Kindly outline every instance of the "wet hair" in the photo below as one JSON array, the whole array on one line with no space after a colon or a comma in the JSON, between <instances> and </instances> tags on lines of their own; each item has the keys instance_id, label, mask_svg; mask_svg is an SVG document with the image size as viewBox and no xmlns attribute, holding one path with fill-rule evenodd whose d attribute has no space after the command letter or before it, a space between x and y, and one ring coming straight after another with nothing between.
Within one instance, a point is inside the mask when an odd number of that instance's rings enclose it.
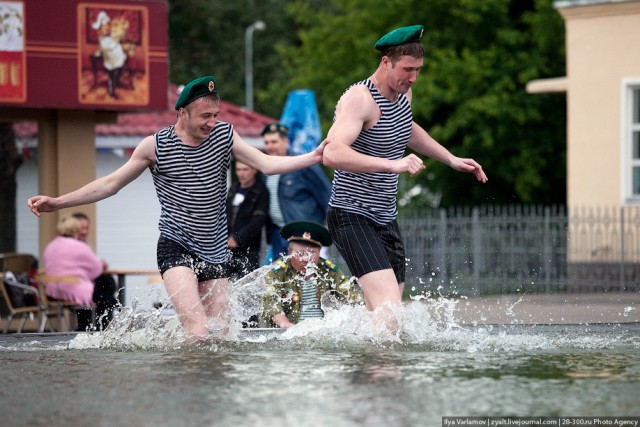
<instances>
[{"instance_id":1,"label":"wet hair","mask_svg":"<svg viewBox=\"0 0 640 427\"><path fill-rule=\"evenodd\" d=\"M80 220L72 216L65 216L58 221L57 228L58 234L62 236L69 237L76 237L80 231L81 227Z\"/></svg>"},{"instance_id":2,"label":"wet hair","mask_svg":"<svg viewBox=\"0 0 640 427\"><path fill-rule=\"evenodd\" d=\"M424 47L422 42L411 42L400 45L395 46L391 46L381 51L381 56L387 56L390 60L393 65L403 56L410 56L418 59L424 57Z\"/></svg>"},{"instance_id":3,"label":"wet hair","mask_svg":"<svg viewBox=\"0 0 640 427\"><path fill-rule=\"evenodd\" d=\"M193 104L196 100L200 98L204 99L207 103L219 103L220 99L220 98L217 92L212 92L195 99L188 104L184 107L190 114L192 109Z\"/></svg>"}]
</instances>

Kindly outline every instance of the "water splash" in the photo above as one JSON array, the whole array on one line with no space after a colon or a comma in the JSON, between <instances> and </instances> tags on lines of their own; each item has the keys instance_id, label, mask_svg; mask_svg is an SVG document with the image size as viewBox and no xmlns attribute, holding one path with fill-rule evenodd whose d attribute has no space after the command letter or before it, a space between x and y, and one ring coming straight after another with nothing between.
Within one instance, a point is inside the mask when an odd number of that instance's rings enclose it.
<instances>
[{"instance_id":1,"label":"water splash","mask_svg":"<svg viewBox=\"0 0 640 427\"><path fill-rule=\"evenodd\" d=\"M619 346L630 346L636 349L640 348L639 328L629 335L622 326L596 330L590 325L578 325L547 327L518 324L515 320L507 325L484 325L479 321L463 323L457 318L458 304L465 303L466 297L449 298L444 296L417 295L391 311L400 326L396 332L380 326L378 313L370 312L362 305L342 305L329 295L324 295L321 302L326 316L321 319L308 319L287 330L257 330L243 329L241 324L253 314L260 315L262 297L266 288L264 277L271 267L264 266L231 284L231 313L233 320L229 333L219 338L223 325L210 324L210 329L217 332L211 340L194 347L199 350L218 351L239 347L316 348L335 349L373 347L414 349L420 351L495 352L550 351L559 348L601 349ZM67 346L73 349L107 348L125 351L144 350L167 351L192 348L185 343L185 334L175 313L168 308L168 301L161 301L165 308L144 310L135 303L123 309L104 332L90 334L79 334ZM516 302L491 308L503 311L506 316L513 317L515 307L523 301L521 297ZM634 308L629 306L625 313L631 312Z\"/></svg>"}]
</instances>

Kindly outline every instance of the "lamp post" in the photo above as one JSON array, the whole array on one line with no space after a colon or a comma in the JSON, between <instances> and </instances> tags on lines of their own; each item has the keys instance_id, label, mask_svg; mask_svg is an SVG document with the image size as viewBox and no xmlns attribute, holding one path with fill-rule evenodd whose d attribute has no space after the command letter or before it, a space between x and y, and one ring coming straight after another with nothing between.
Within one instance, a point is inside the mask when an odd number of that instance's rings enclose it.
<instances>
[{"instance_id":1,"label":"lamp post","mask_svg":"<svg viewBox=\"0 0 640 427\"><path fill-rule=\"evenodd\" d=\"M249 111L253 111L253 49L252 36L254 31L259 30L263 30L266 28L266 24L262 21L257 21L246 28L245 33L245 100L245 106Z\"/></svg>"}]
</instances>

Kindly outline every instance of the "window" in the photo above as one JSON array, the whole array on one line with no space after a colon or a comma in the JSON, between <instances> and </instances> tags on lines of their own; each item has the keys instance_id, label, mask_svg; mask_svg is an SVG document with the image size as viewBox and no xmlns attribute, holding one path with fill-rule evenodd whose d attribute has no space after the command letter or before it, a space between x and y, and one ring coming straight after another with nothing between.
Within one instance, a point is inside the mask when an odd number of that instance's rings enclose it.
<instances>
[{"instance_id":1,"label":"window","mask_svg":"<svg viewBox=\"0 0 640 427\"><path fill-rule=\"evenodd\" d=\"M626 146L624 164L626 164L625 180L624 187L626 188L625 193L625 201L629 203L640 203L640 83L625 85L623 109L623 137Z\"/></svg>"}]
</instances>

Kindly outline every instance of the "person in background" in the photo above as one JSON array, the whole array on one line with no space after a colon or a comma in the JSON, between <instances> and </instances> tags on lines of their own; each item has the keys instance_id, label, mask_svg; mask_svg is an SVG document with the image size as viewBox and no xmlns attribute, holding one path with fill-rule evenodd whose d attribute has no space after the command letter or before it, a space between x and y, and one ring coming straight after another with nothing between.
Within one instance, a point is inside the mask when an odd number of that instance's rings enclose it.
<instances>
[{"instance_id":1,"label":"person in background","mask_svg":"<svg viewBox=\"0 0 640 427\"><path fill-rule=\"evenodd\" d=\"M228 335L231 322L229 272L230 251L227 244L228 238L226 214L227 177L232 155L236 160L269 174L282 174L320 163L327 141L323 141L313 152L296 156L269 156L246 143L237 133L231 124L217 120L220 110L219 89L213 76L202 76L186 84L176 102L177 122L142 140L124 165L110 174L97 179L74 191L57 197L38 195L30 198L27 202L29 208L36 216L61 209L95 202L112 196L147 170L151 173L161 208L159 224L160 234L157 250L158 265L167 293L185 332L186 343L198 343L210 338L210 331L223 336Z\"/></svg>"},{"instance_id":2,"label":"person in background","mask_svg":"<svg viewBox=\"0 0 640 427\"><path fill-rule=\"evenodd\" d=\"M332 242L328 230L320 224L306 221L287 223L281 230L282 237L288 241L288 257L276 260L272 269L264 277L267 290L263 296L263 323L272 327L288 328L303 320L311 318L321 318L325 315L321 304L322 298L327 292L341 303L357 303L362 301L362 294L356 285L332 262L320 257L320 248L331 246Z\"/></svg>"},{"instance_id":3,"label":"person in background","mask_svg":"<svg viewBox=\"0 0 640 427\"><path fill-rule=\"evenodd\" d=\"M269 206L269 221L267 225L267 239L271 246L271 255L273 260L285 255L287 251L287 241L280 236L280 229L284 224L294 221L310 221L325 225L328 204L331 193L331 185L329 180L320 165L316 164L311 167L283 174L268 176L265 182L270 195ZM262 132L266 152L273 156L286 156L289 152L288 128L280 123L271 123L266 125Z\"/></svg>"},{"instance_id":4,"label":"person in background","mask_svg":"<svg viewBox=\"0 0 640 427\"><path fill-rule=\"evenodd\" d=\"M371 76L349 87L337 103L333 124L328 133L329 144L324 151L324 165L335 169L332 194L328 214L328 227L332 238L350 270L356 277L363 291L367 308L372 311L382 306L400 306L405 278L405 251L397 220L397 207L396 198L399 174L407 172L413 177L425 169L422 159L413 153L404 156L407 148L443 163L458 171L472 173L479 182L486 183L487 178L480 164L472 159L456 157L436 141L421 127L413 121L411 106L411 86L415 83L423 64L424 49L421 41L423 25L398 28L383 36L374 46L380 53L380 61L377 69ZM389 316L389 310L384 310L384 321L390 331L397 330L398 323Z\"/></svg>"},{"instance_id":5,"label":"person in background","mask_svg":"<svg viewBox=\"0 0 640 427\"><path fill-rule=\"evenodd\" d=\"M94 281L94 289L93 298L96 308L97 329L102 330L106 328L113 318L114 310L118 304L115 294L117 289L116 282L113 276L105 273L109 268L107 261L102 258L103 270L103 274L100 274ZM90 228L90 221L88 216L82 212L76 212L71 215L80 222L80 230L78 239L88 244L87 240Z\"/></svg>"},{"instance_id":6,"label":"person in background","mask_svg":"<svg viewBox=\"0 0 640 427\"><path fill-rule=\"evenodd\" d=\"M53 282L46 285L46 293L48 297L58 300L73 301L79 306L93 309L95 305L93 300L94 290L94 281L103 271L103 264L87 244L79 239L81 227L80 221L72 216L67 216L60 219L57 226L58 236L48 243L43 253L43 259L45 274L49 276L72 276L78 279L78 283ZM83 331L90 327L90 322L78 311L78 330Z\"/></svg>"},{"instance_id":7,"label":"person in background","mask_svg":"<svg viewBox=\"0 0 640 427\"><path fill-rule=\"evenodd\" d=\"M235 172L238 180L231 185L226 200L226 208L228 231L228 246L231 251L230 272L231 278L239 278L260 267L259 256L261 248L262 231L265 226L268 212L269 198L268 192L262 179L257 178L258 170L236 160L235 165Z\"/></svg>"}]
</instances>

